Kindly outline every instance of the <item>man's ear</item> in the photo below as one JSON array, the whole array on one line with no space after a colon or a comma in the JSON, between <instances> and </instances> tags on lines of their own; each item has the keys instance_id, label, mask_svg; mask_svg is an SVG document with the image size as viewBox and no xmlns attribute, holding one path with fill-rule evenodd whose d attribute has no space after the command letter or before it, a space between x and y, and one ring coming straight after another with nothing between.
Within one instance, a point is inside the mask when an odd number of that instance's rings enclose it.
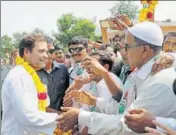
<instances>
[{"instance_id":1,"label":"man's ear","mask_svg":"<svg viewBox=\"0 0 176 135\"><path fill-rule=\"evenodd\" d=\"M28 55L30 53L28 49L26 48L24 48L24 56Z\"/></svg>"},{"instance_id":2,"label":"man's ear","mask_svg":"<svg viewBox=\"0 0 176 135\"><path fill-rule=\"evenodd\" d=\"M150 47L146 45L143 47L143 58L144 60L147 56L148 58L148 52L151 51L152 51Z\"/></svg>"},{"instance_id":3,"label":"man's ear","mask_svg":"<svg viewBox=\"0 0 176 135\"><path fill-rule=\"evenodd\" d=\"M106 63L103 67L108 71L109 71L109 65L107 64Z\"/></svg>"}]
</instances>

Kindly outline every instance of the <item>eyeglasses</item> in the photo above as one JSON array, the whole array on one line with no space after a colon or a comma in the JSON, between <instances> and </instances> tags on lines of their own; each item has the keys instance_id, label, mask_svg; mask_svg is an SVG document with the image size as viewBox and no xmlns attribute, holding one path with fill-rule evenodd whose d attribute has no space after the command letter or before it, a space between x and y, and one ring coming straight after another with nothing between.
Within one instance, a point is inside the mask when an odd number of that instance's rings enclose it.
<instances>
[{"instance_id":1,"label":"eyeglasses","mask_svg":"<svg viewBox=\"0 0 176 135\"><path fill-rule=\"evenodd\" d=\"M82 47L79 47L75 48L69 48L69 52L72 53L74 52L79 53L85 48Z\"/></svg>"},{"instance_id":2,"label":"eyeglasses","mask_svg":"<svg viewBox=\"0 0 176 135\"><path fill-rule=\"evenodd\" d=\"M50 49L48 52L51 54L53 54L55 50L56 49Z\"/></svg>"},{"instance_id":3,"label":"eyeglasses","mask_svg":"<svg viewBox=\"0 0 176 135\"><path fill-rule=\"evenodd\" d=\"M127 44L126 43L124 49L125 47L125 51L128 51L129 48L133 48L143 46L141 44L139 45L134 45L134 46Z\"/></svg>"}]
</instances>

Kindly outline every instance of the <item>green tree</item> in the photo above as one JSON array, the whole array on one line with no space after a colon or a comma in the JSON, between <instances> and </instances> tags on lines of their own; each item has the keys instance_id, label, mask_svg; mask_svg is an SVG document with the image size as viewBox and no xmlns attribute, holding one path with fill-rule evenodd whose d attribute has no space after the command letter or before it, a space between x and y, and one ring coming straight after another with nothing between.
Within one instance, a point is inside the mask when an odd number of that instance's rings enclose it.
<instances>
[{"instance_id":1,"label":"green tree","mask_svg":"<svg viewBox=\"0 0 176 135\"><path fill-rule=\"evenodd\" d=\"M54 37L56 37L57 42L58 42L63 46L65 47L71 39L72 38L76 36L82 36L89 39L94 39L96 37L95 34L96 25L90 20L84 18L80 18L76 17L72 14L68 13L70 14L63 14L57 21L58 34L57 32L56 34L55 32Z\"/></svg>"},{"instance_id":2,"label":"green tree","mask_svg":"<svg viewBox=\"0 0 176 135\"><path fill-rule=\"evenodd\" d=\"M113 17L115 17L119 15L120 14L124 14L129 15L127 16L131 19L135 19L137 15L137 13L139 9L139 7L133 2L135 1L118 1L118 3L113 6L110 10L111 13Z\"/></svg>"},{"instance_id":3,"label":"green tree","mask_svg":"<svg viewBox=\"0 0 176 135\"><path fill-rule=\"evenodd\" d=\"M17 47L18 49L20 42L25 35L27 35L27 32L23 32L19 33L21 32L17 32L13 34L13 45L16 49Z\"/></svg>"},{"instance_id":4,"label":"green tree","mask_svg":"<svg viewBox=\"0 0 176 135\"><path fill-rule=\"evenodd\" d=\"M17 32L13 34L13 46L16 48L18 48L20 43L24 36L28 35L29 34L40 34L44 35L44 31L38 28L36 28L31 32L30 33L24 32Z\"/></svg>"},{"instance_id":5,"label":"green tree","mask_svg":"<svg viewBox=\"0 0 176 135\"><path fill-rule=\"evenodd\" d=\"M0 51L1 55L1 58L6 58L6 52L9 52L13 50L14 48L12 38L7 35L5 35L1 37L1 47Z\"/></svg>"},{"instance_id":6,"label":"green tree","mask_svg":"<svg viewBox=\"0 0 176 135\"><path fill-rule=\"evenodd\" d=\"M45 35L44 31L42 29L36 28L30 33L35 34L40 34Z\"/></svg>"}]
</instances>

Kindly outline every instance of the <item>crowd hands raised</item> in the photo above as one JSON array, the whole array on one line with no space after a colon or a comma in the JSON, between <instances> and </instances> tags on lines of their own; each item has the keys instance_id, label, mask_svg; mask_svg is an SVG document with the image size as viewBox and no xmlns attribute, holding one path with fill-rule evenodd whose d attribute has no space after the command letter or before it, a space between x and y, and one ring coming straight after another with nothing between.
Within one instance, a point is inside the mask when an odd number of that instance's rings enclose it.
<instances>
[{"instance_id":1,"label":"crowd hands raised","mask_svg":"<svg viewBox=\"0 0 176 135\"><path fill-rule=\"evenodd\" d=\"M64 98L64 106L62 109L68 113L63 113L59 120L62 121L59 125L59 127L64 129L69 130L68 125L73 122L72 121L78 122L78 116L80 112L80 109L76 108L72 108L73 102L74 101L91 106L96 106L97 98L97 97L93 95L89 92L81 89L84 84L90 83L94 76L98 74L102 75L106 74L105 68L99 63L97 59L88 56L81 62L81 66L86 69L89 74L89 77L85 78L83 78L80 76L76 78L74 83L66 92L66 94ZM155 116L148 111L144 109L131 109L125 113L125 123L128 127L128 128L137 133L141 133L161 135L168 134L172 135L176 134L176 132L175 131L160 123L156 122L156 116ZM164 53L159 55L159 56L155 62L152 66L151 74L154 75L161 71L161 70L169 68L173 66L175 60L173 56L169 54ZM123 30L127 28L127 26L129 27L133 26L133 25L127 16L123 15L119 16L117 20L118 24L119 30ZM89 43L97 47L101 46L101 45L92 41L89 41ZM158 131L157 128L161 128L165 131L164 132ZM116 86L116 91L121 91L119 87L120 86ZM116 96L114 91L114 93L111 91L112 96ZM126 25L123 24L125 23ZM66 125L68 126L63 126Z\"/></svg>"},{"instance_id":2,"label":"crowd hands raised","mask_svg":"<svg viewBox=\"0 0 176 135\"><path fill-rule=\"evenodd\" d=\"M123 36L115 36L111 41L111 45L105 45L90 40L86 41L78 39L74 39L68 43L69 52L75 64L68 68L70 87L65 87L64 96L62 96L63 104L58 107L48 106L46 111L50 113L56 113L59 115L56 122L58 128L66 132L71 130L74 135L77 131L82 135L87 135L91 134L96 135L123 135L130 134L130 135L143 133L147 135L176 135L176 108L174 102L176 99L176 86L175 49L174 45L176 44L176 33L171 33L165 36L164 41L161 29L155 23L145 22L134 25L126 15L121 15L117 17L117 29L125 32ZM123 64L119 74L117 69L120 64L118 61L120 59ZM89 48L90 46L97 49L99 51L93 51ZM56 62L61 63L60 61L53 57ZM149 36L145 36L146 32ZM118 57L120 53L121 58ZM154 36L153 33L157 33Z\"/></svg>"}]
</instances>

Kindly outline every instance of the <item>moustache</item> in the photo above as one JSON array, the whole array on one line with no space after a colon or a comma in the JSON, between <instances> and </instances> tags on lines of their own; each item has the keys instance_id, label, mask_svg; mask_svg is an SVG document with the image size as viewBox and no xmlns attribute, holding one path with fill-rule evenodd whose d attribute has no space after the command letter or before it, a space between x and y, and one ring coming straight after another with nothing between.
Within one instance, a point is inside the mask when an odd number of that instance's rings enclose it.
<instances>
[{"instance_id":1,"label":"moustache","mask_svg":"<svg viewBox=\"0 0 176 135\"><path fill-rule=\"evenodd\" d=\"M62 58L61 54L60 56L55 57L57 58Z\"/></svg>"}]
</instances>

